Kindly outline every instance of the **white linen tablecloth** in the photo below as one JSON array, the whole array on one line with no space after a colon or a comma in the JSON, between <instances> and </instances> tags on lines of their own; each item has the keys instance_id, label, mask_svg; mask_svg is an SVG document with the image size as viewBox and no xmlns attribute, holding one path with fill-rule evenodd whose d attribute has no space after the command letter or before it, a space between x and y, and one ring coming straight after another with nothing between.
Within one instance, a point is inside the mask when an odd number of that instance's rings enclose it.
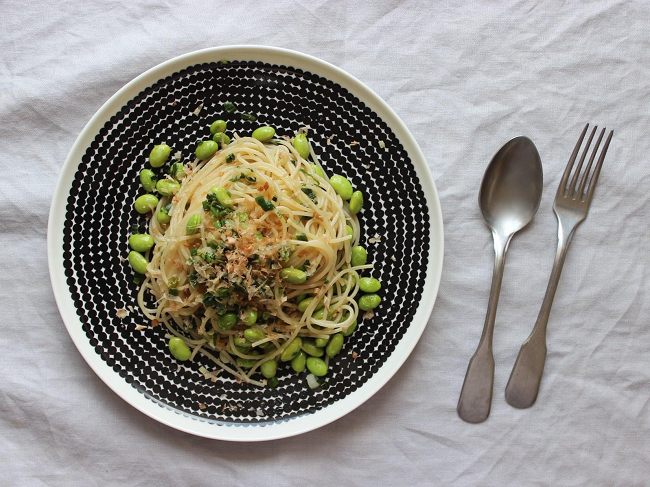
<instances>
[{"instance_id":1,"label":"white linen tablecloth","mask_svg":"<svg viewBox=\"0 0 650 487\"><path fill-rule=\"evenodd\" d=\"M0 347L0 482L4 485L420 485L641 485L650 483L650 162L650 4L630 1L574 2L507 1L496 3L291 1L261 2L81 1L27 2L1 0L0 131L2 176L0 180ZM46 253L47 218L56 180L73 141L94 112L119 88L146 69L182 53L223 44L265 44L303 51L340 66L367 84L393 107L421 145L439 189L445 221L445 264L437 303L421 341L400 371L376 396L347 416L326 427L298 437L262 444L235 444L196 438L160 424L130 407L95 376L72 344L57 310L49 282ZM481 334L492 271L492 241L477 206L478 187L490 157L507 139L524 134L536 142L544 165L545 191L535 222L514 238L508 255L495 332L496 377L491 417L481 425L469 425L459 419L455 409L467 364ZM583 124L588 121L616 129L588 219L579 228L568 256L549 323L547 367L536 406L519 411L506 404L503 392L515 357L537 316L555 253L556 225L551 206L559 178Z\"/></svg>"}]
</instances>

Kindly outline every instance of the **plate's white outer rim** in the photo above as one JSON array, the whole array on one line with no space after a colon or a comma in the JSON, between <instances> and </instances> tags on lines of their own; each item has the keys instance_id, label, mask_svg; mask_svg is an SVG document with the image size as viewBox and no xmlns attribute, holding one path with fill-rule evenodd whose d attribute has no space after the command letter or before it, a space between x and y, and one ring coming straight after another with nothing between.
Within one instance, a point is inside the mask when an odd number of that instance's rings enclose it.
<instances>
[{"instance_id":1,"label":"plate's white outer rim","mask_svg":"<svg viewBox=\"0 0 650 487\"><path fill-rule=\"evenodd\" d=\"M204 49L179 56L155 66L128 83L107 101L90 120L77 138L64 163L53 197L48 223L47 246L50 277L57 305L70 336L83 357L97 375L122 398L141 412L171 427L203 437L234 441L259 441L282 438L300 434L323 426L349 413L371 397L392 377L408 357L423 332L434 305L441 277L444 249L442 214L437 189L422 152L410 132L394 111L373 91L353 76L331 64L311 56L294 51L266 46L226 46ZM258 426L223 425L194 419L157 404L130 385L105 363L90 344L83 330L67 286L63 262L63 232L68 194L77 168L85 151L105 122L140 92L160 79L193 65L208 62L216 62L223 59L252 60L296 67L326 78L344 87L372 109L388 124L407 152L414 165L427 201L430 221L430 245L429 262L421 301L409 328L385 363L367 382L349 395L318 411L286 421Z\"/></svg>"}]
</instances>

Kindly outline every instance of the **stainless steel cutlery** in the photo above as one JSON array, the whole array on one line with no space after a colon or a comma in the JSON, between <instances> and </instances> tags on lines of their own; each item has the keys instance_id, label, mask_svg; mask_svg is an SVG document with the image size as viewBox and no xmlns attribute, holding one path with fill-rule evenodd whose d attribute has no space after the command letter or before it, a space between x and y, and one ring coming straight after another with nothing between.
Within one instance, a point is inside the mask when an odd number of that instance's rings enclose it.
<instances>
[{"instance_id":1,"label":"stainless steel cutlery","mask_svg":"<svg viewBox=\"0 0 650 487\"><path fill-rule=\"evenodd\" d=\"M477 350L470 360L457 407L459 416L467 422L476 423L486 420L490 413L494 375L494 360L492 350L492 338L497 305L505 262L505 255L512 236L531 221L539 206L542 190L542 170L540 158L533 143L525 137L517 137L506 144L493 158L485 173L479 194L479 206L494 238L495 260L492 284L484 328ZM551 308L567 252L576 228L587 216L597 182L613 134L611 130L599 152L606 130L601 130L590 154L590 148L598 130L594 125L581 152L580 151L589 127L588 123L584 128L570 157L559 185L553 206L558 222L558 245L554 264L539 315L530 335L522 345L506 387L506 401L516 408L529 408L536 400L546 360L546 331Z\"/></svg>"}]
</instances>

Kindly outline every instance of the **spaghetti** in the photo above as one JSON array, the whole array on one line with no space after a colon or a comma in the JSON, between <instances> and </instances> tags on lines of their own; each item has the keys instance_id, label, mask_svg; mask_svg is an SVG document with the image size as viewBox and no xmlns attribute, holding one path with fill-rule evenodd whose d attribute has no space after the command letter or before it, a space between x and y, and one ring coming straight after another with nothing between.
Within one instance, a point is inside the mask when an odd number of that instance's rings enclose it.
<instances>
[{"instance_id":1,"label":"spaghetti","mask_svg":"<svg viewBox=\"0 0 650 487\"><path fill-rule=\"evenodd\" d=\"M165 325L172 336L181 338L192 352L191 359L199 353L215 363L217 371L208 374L214 381L221 370L229 372L239 380L261 386L267 381L252 378L268 361L286 360L291 344L298 339L325 341L333 335L355 328L360 308L355 298L359 291L359 271L372 265L351 266L351 249L359 241L360 230L357 218L330 184L320 166L309 162L286 140L274 140L264 143L253 137L235 137L232 142L209 159L195 162L194 167L184 168L175 176L182 181L176 194L161 198L150 221L150 233L155 241L145 279L138 295L138 303L147 317ZM155 306L147 306L145 296L146 291L155 296ZM312 149L311 158L317 161Z\"/></svg>"}]
</instances>

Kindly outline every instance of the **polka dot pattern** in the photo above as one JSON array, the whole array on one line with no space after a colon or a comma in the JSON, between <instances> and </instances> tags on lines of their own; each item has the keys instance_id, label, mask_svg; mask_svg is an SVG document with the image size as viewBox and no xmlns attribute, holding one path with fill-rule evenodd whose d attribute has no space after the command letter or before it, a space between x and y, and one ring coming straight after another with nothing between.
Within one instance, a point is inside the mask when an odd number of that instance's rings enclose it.
<instances>
[{"instance_id":1,"label":"polka dot pattern","mask_svg":"<svg viewBox=\"0 0 650 487\"><path fill-rule=\"evenodd\" d=\"M87 338L101 359L134 388L159 405L202 420L231 425L261 426L313 413L343 398L363 385L382 367L410 325L422 295L429 253L429 218L425 196L409 156L387 124L350 92L328 79L292 67L248 61L194 65L158 81L131 100L101 128L81 159L67 200L63 252L66 281ZM355 333L346 339L342 353L331 361L326 383L312 392L307 386L304 373L297 375L284 363L278 369L279 387L263 389L239 383L223 372L216 383L206 380L198 370L201 365L211 369L211 362L201 357L193 363L176 361L168 352L163 326L136 332L137 324L148 324L136 305L138 286L127 261L128 237L135 225L144 233L147 227L146 217L134 212L133 202L143 192L137 174L147 166L148 152L154 144L165 142L182 155L183 162L191 162L196 142L210 137L209 124L219 117L228 121L228 134L248 135L259 125L272 125L280 136L292 136L300 127L309 126L309 137L327 174L340 173L365 193L365 204L360 216L363 245L368 249L369 261L375 265L372 275L382 280L382 301L373 318L361 320ZM238 112L226 114L223 103L232 101ZM243 120L241 113L255 114L257 121ZM120 320L115 312L126 308L129 314ZM168 169L164 167L153 171L160 174Z\"/></svg>"}]
</instances>

